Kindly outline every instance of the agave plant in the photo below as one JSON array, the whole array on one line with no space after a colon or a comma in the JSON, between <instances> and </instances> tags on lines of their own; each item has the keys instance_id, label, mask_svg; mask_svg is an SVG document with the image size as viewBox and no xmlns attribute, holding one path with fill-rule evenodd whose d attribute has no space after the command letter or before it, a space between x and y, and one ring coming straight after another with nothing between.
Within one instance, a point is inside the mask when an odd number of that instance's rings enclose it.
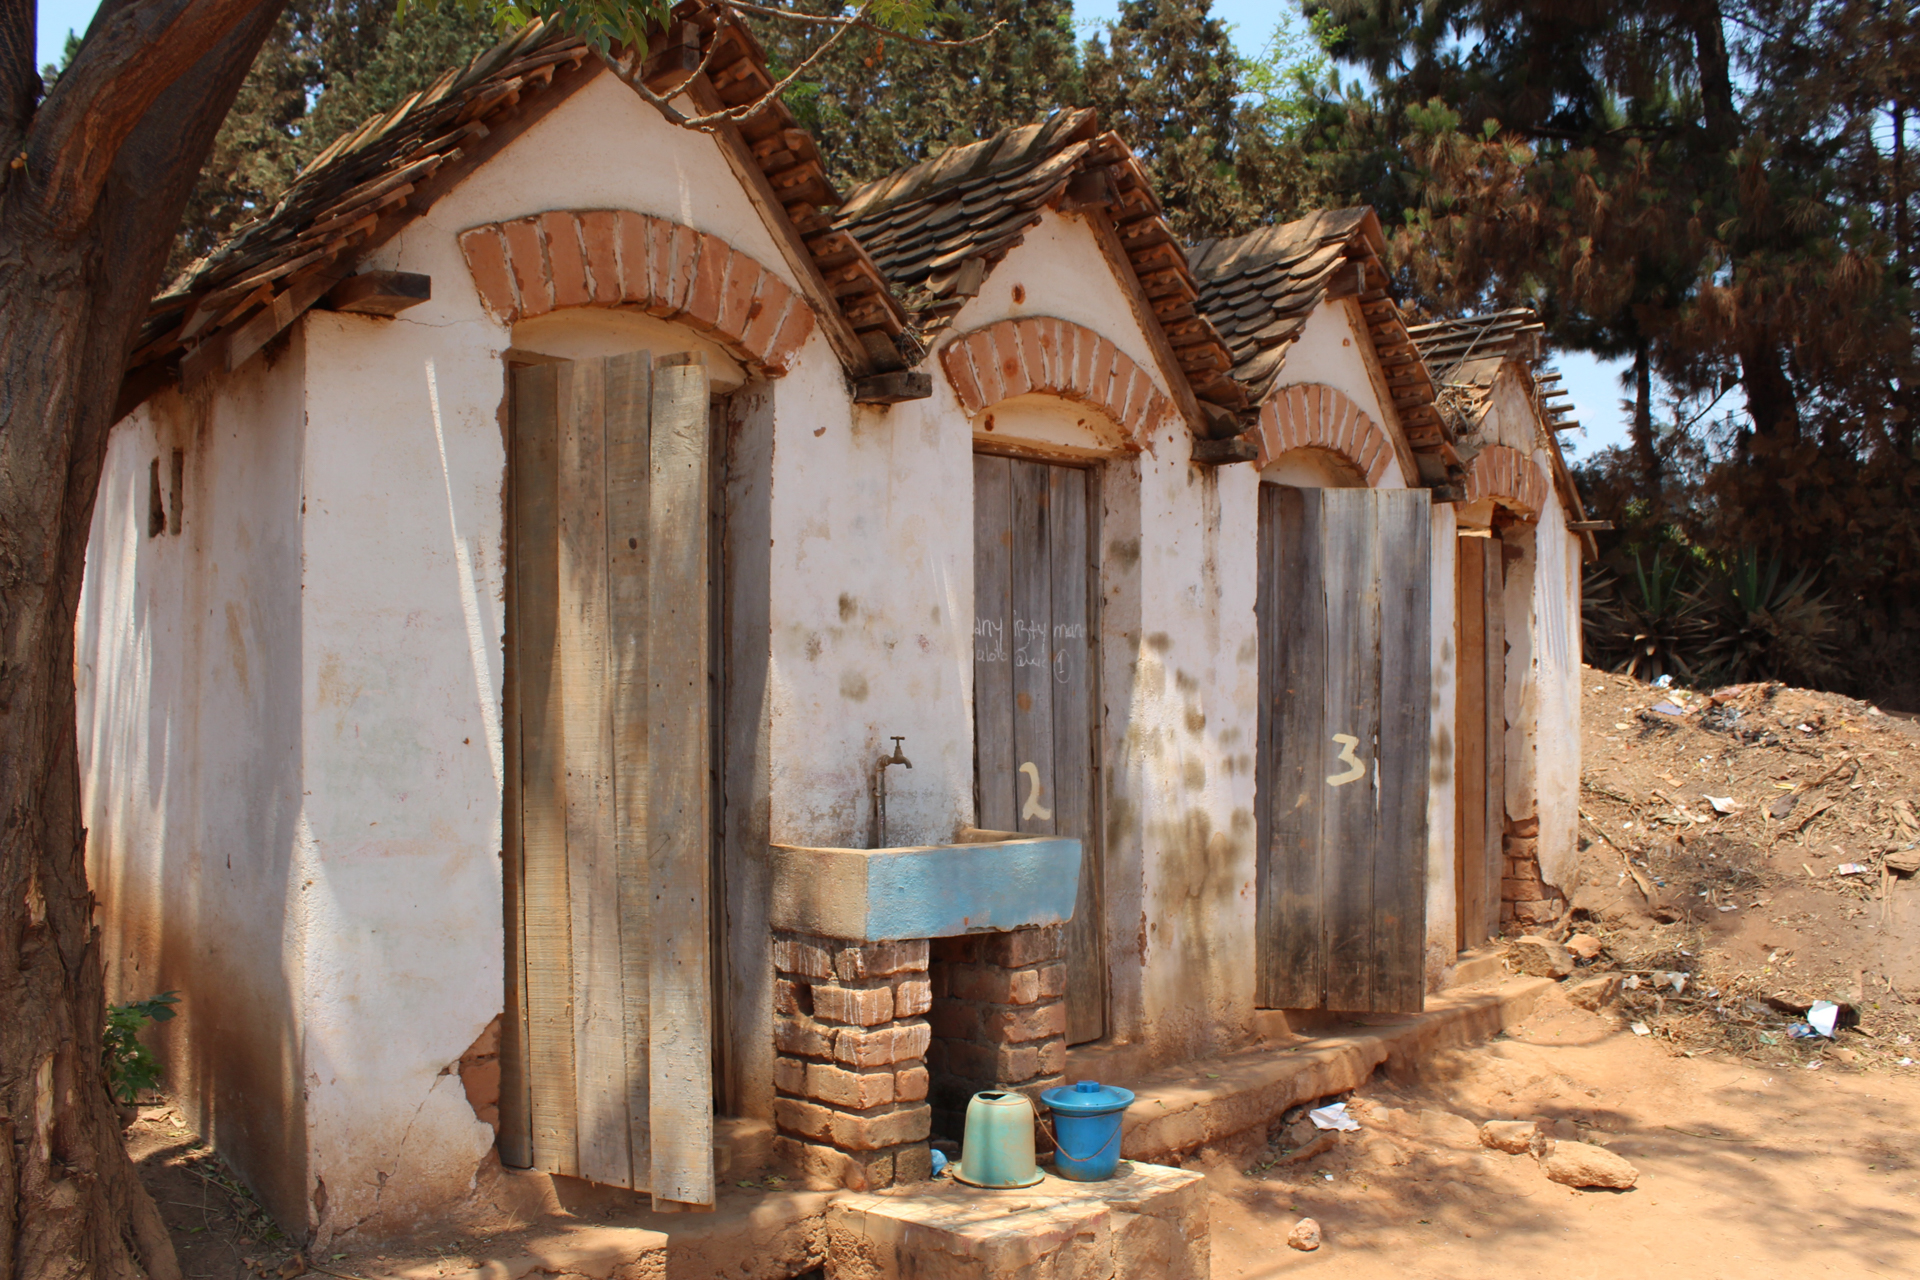
<instances>
[{"instance_id":1,"label":"agave plant","mask_svg":"<svg viewBox=\"0 0 1920 1280\"><path fill-rule=\"evenodd\" d=\"M1777 555L1763 562L1753 549L1746 549L1712 566L1702 594L1710 613L1714 635L1701 655L1720 679L1731 682L1768 678L1822 686L1836 673L1833 620L1822 593L1814 593L1814 571L1804 567L1787 577Z\"/></svg>"},{"instance_id":2,"label":"agave plant","mask_svg":"<svg viewBox=\"0 0 1920 1280\"><path fill-rule=\"evenodd\" d=\"M1686 561L1668 558L1666 547L1655 549L1649 564L1636 554L1633 575L1623 581L1590 574L1583 590L1583 631L1588 651L1615 670L1649 682L1668 674L1691 681L1701 666L1701 655L1709 635L1710 622L1704 598L1686 587Z\"/></svg>"}]
</instances>

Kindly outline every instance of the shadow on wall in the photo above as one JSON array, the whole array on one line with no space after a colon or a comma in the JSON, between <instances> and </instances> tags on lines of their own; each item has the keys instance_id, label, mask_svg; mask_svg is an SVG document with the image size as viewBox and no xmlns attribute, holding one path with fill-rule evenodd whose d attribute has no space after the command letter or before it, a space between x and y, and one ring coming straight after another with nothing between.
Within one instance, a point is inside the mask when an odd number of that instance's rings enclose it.
<instances>
[{"instance_id":1,"label":"shadow on wall","mask_svg":"<svg viewBox=\"0 0 1920 1280\"><path fill-rule=\"evenodd\" d=\"M103 908L108 989L119 1002L177 989L181 1015L156 1034L167 1088L291 1233L303 1236L307 1220L305 1133L293 986L286 962L301 946L295 855L301 807L299 776L302 692L299 431L245 433L214 445L205 408L170 393L150 401L145 431L123 426L114 439L95 516L76 647L85 684L79 708L90 880ZM185 482L170 491L169 533L147 532L147 453L182 452ZM209 474L223 467L235 473L216 485Z\"/></svg>"}]
</instances>

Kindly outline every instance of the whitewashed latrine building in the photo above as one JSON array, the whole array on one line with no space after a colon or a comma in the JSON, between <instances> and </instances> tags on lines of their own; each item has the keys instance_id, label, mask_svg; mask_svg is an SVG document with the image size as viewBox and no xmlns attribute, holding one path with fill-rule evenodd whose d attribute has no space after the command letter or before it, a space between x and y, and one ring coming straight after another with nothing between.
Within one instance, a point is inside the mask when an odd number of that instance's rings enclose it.
<instances>
[{"instance_id":1,"label":"whitewashed latrine building","mask_svg":"<svg viewBox=\"0 0 1920 1280\"><path fill-rule=\"evenodd\" d=\"M770 82L745 31L691 8L650 59L613 63L537 26L331 148L273 209L159 299L128 384L96 510L76 656L90 854L116 994L183 993L163 1045L171 1089L284 1225L319 1240L393 1232L453 1212L505 1168L531 1168L706 1204L731 1143L834 1186L912 1181L968 1087L1143 1071L1246 1045L1264 1009L1413 1010L1467 946L1553 911L1574 870L1580 510L1540 401L1536 329L1516 315L1406 329L1388 292L1373 215L1339 210L1222 243L1182 245L1125 143L1079 111L939 156L841 198L783 107L710 135L674 127L627 84L637 75L703 104L752 102ZM714 52L688 82L686 49Z\"/></svg>"}]
</instances>

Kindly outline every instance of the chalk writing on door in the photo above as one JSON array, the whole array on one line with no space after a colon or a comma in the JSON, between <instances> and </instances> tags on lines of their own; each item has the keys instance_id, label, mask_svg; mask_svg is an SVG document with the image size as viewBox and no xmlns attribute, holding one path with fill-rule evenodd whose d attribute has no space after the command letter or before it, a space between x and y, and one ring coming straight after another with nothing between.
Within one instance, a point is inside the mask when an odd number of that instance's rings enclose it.
<instances>
[{"instance_id":1,"label":"chalk writing on door","mask_svg":"<svg viewBox=\"0 0 1920 1280\"><path fill-rule=\"evenodd\" d=\"M974 626L974 656L976 662L1004 662L1008 659L1003 621L996 618L977 617Z\"/></svg>"},{"instance_id":2,"label":"chalk writing on door","mask_svg":"<svg viewBox=\"0 0 1920 1280\"><path fill-rule=\"evenodd\" d=\"M1328 775L1326 781L1329 786L1338 787L1359 780L1367 775L1367 765L1353 754L1360 741L1357 737L1347 734L1334 734L1331 739L1342 747L1335 761L1349 766L1344 772Z\"/></svg>"},{"instance_id":3,"label":"chalk writing on door","mask_svg":"<svg viewBox=\"0 0 1920 1280\"><path fill-rule=\"evenodd\" d=\"M1038 767L1030 761L1020 764L1018 772L1027 777L1029 781L1029 790L1021 811L1021 819L1034 818L1042 820L1052 820L1053 811L1040 803L1042 788Z\"/></svg>"},{"instance_id":4,"label":"chalk writing on door","mask_svg":"<svg viewBox=\"0 0 1920 1280\"><path fill-rule=\"evenodd\" d=\"M976 616L974 627L974 661L984 663L1011 662L1018 669L1037 668L1049 669L1055 682L1065 684L1071 680L1068 647L1053 647L1059 641L1085 641L1087 634L1085 623L1058 624L1049 629L1045 623L1029 621L1016 615L1013 624L1013 649L1009 654L1005 624L1002 619Z\"/></svg>"}]
</instances>

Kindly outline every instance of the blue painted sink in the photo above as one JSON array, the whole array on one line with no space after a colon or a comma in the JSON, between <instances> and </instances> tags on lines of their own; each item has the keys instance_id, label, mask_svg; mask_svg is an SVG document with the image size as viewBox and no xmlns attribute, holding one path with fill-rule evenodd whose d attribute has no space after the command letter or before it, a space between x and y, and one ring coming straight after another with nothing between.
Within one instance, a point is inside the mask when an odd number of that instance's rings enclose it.
<instances>
[{"instance_id":1,"label":"blue painted sink","mask_svg":"<svg viewBox=\"0 0 1920 1280\"><path fill-rule=\"evenodd\" d=\"M959 843L876 849L815 848L774 844L770 846L771 880L770 926L776 930L871 942L952 936L1060 923L1071 919L1076 901L1082 856L1080 839L968 830Z\"/></svg>"}]
</instances>

